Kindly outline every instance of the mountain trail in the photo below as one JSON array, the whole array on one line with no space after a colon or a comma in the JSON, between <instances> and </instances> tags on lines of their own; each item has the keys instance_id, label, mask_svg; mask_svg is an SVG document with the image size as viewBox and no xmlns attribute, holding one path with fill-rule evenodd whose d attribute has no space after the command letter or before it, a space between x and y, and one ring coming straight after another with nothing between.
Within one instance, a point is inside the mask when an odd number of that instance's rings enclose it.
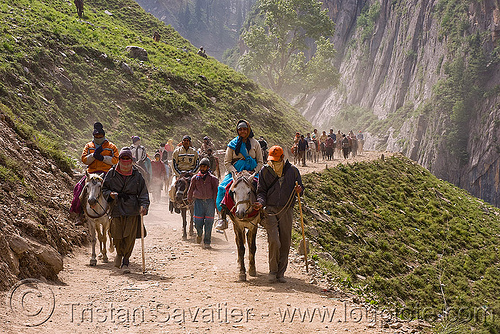
<instances>
[{"instance_id":1,"label":"mountain trail","mask_svg":"<svg viewBox=\"0 0 500 334\"><path fill-rule=\"evenodd\" d=\"M339 290L329 290L323 281L318 282L305 272L304 264L295 250L291 250L290 263L286 274L287 283L268 283L267 278L267 237L264 229L260 228L257 237L257 277L248 277L248 282L238 282L237 257L232 226L227 230L227 242L223 234L212 232L212 250L203 249L195 241L194 235L184 242L181 238L181 215L168 212L168 201L164 193L162 202L151 205L150 212L144 219L148 234L145 241L146 274L141 273L141 242L138 238L131 260L131 274L122 274L112 263L115 253L110 254L110 263L98 262L96 267L89 267L90 247L79 248L64 259L64 269L58 274L59 282L46 282L43 289L34 290L32 285L25 283L20 285L28 290L21 297L17 296L20 288L4 293L0 305L1 327L3 333L151 333L338 333L394 333L394 329L382 327L380 318L364 307L353 302L353 297ZM302 173L329 167L341 160L314 164L309 163L309 167L300 167ZM380 152L367 152L349 162L380 158ZM16 299L22 298L22 303L15 305Z\"/></svg>"}]
</instances>

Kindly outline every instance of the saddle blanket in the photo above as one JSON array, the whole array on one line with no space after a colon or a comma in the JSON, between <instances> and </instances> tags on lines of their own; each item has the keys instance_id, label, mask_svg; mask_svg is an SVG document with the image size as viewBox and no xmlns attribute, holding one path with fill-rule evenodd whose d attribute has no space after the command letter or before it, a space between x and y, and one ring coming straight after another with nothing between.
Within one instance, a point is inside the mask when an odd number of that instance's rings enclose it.
<instances>
[{"instance_id":1,"label":"saddle blanket","mask_svg":"<svg viewBox=\"0 0 500 334\"><path fill-rule=\"evenodd\" d=\"M230 190L233 181L230 181L226 187L226 191L223 199L221 203L221 205L225 206L229 212L233 215L236 208L235 209L235 204L232 192ZM248 214L248 218L254 217L260 212L257 210L253 210Z\"/></svg>"}]
</instances>

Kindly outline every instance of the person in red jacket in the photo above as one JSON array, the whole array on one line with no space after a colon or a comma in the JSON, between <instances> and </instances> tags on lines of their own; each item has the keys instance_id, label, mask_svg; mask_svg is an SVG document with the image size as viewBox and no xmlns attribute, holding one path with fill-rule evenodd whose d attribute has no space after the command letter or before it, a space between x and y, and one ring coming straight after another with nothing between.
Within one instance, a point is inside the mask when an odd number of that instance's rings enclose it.
<instances>
[{"instance_id":1,"label":"person in red jacket","mask_svg":"<svg viewBox=\"0 0 500 334\"><path fill-rule=\"evenodd\" d=\"M161 155L158 150L155 154L155 160L151 162L152 172L152 178L150 186L153 199L153 202L156 203L160 202L161 198L161 190L163 187L163 183L166 179L166 171L165 164L160 160Z\"/></svg>"},{"instance_id":2,"label":"person in red jacket","mask_svg":"<svg viewBox=\"0 0 500 334\"><path fill-rule=\"evenodd\" d=\"M203 231L204 228L203 248L210 249L211 239L211 234L213 225L215 210L215 202L217 195L219 181L214 175L210 173L209 168L210 162L207 158L203 158L200 163L199 172L192 178L188 192L188 201L191 202L194 200L194 221L197 232L197 243L201 244Z\"/></svg>"}]
</instances>

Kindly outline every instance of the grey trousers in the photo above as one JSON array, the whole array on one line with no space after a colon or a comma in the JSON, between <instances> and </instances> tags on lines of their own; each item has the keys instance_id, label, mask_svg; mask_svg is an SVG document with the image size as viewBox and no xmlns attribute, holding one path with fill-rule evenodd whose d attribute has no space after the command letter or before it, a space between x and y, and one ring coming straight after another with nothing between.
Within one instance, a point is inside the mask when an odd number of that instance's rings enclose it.
<instances>
[{"instance_id":1,"label":"grey trousers","mask_svg":"<svg viewBox=\"0 0 500 334\"><path fill-rule=\"evenodd\" d=\"M268 236L269 260L269 270L270 274L275 274L277 278L283 277L288 265L288 259L291 242L291 237L293 213L292 208L289 208L276 216L268 215L264 223ZM274 214L280 211L283 207L267 207L266 211L270 214Z\"/></svg>"}]
</instances>

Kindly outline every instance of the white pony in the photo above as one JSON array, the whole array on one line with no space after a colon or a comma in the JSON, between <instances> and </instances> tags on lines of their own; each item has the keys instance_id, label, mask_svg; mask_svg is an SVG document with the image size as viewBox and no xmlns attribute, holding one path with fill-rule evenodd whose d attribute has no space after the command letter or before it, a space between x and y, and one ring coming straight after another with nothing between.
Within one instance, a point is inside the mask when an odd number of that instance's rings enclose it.
<instances>
[{"instance_id":1,"label":"white pony","mask_svg":"<svg viewBox=\"0 0 500 334\"><path fill-rule=\"evenodd\" d=\"M98 174L90 174L86 173L86 182L80 198L86 218L88 230L89 230L92 248L92 254L89 265L94 266L97 264L95 248L96 242L96 231L100 244L100 250L99 259L100 257L105 264L108 260L106 249L107 235L109 236L110 243L109 252L114 252L114 247L110 231L109 205L102 193L103 177Z\"/></svg>"},{"instance_id":2,"label":"white pony","mask_svg":"<svg viewBox=\"0 0 500 334\"><path fill-rule=\"evenodd\" d=\"M233 222L236 243L238 251L239 281L246 281L245 254L245 238L249 249L249 268L248 272L250 276L257 276L255 263L256 243L256 237L259 221L260 223L260 214L253 212L252 206L256 200L256 190L253 181L255 175L245 170L241 172L233 174L233 180L230 190L233 194L234 206L229 213L229 217Z\"/></svg>"},{"instance_id":3,"label":"white pony","mask_svg":"<svg viewBox=\"0 0 500 334\"><path fill-rule=\"evenodd\" d=\"M319 157L321 153L321 150L319 145L318 140L313 140L312 139L311 144L309 147L311 154L311 158L312 162L316 163L319 161Z\"/></svg>"}]
</instances>

